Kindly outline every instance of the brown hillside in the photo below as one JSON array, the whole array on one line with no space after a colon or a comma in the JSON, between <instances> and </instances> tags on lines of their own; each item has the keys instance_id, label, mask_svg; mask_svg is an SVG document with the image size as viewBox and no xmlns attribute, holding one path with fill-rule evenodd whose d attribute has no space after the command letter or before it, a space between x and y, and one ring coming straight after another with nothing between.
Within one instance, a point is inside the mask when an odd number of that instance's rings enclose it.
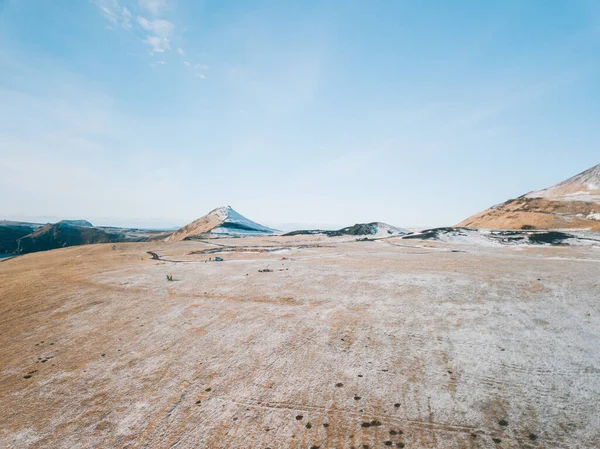
<instances>
[{"instance_id":1,"label":"brown hillside","mask_svg":"<svg viewBox=\"0 0 600 449\"><path fill-rule=\"evenodd\" d=\"M480 228L503 229L520 229L524 227L531 227L537 229L555 229L559 228L576 229L588 228L600 232L600 221L585 218L595 213L600 213L600 204L588 202L575 201L567 202L546 200L541 198L529 198L521 197L498 205L472 216L461 222L457 226Z\"/></svg>"},{"instance_id":2,"label":"brown hillside","mask_svg":"<svg viewBox=\"0 0 600 449\"><path fill-rule=\"evenodd\" d=\"M600 164L553 186L539 191L530 192L516 199L512 199L476 214L459 223L457 226L497 229L519 229L523 228L546 229L585 229L600 231Z\"/></svg>"}]
</instances>

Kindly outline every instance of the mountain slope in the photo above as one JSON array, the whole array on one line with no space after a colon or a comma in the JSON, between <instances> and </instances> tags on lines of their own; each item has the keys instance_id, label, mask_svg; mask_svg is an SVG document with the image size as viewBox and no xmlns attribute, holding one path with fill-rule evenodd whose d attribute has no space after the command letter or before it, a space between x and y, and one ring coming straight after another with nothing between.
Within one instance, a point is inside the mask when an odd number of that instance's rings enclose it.
<instances>
[{"instance_id":1,"label":"mountain slope","mask_svg":"<svg viewBox=\"0 0 600 449\"><path fill-rule=\"evenodd\" d=\"M15 253L18 248L18 240L23 237L30 234L35 231L38 227L42 226L41 224L22 222L18 222L2 220L0 223L0 254L5 253Z\"/></svg>"},{"instance_id":2,"label":"mountain slope","mask_svg":"<svg viewBox=\"0 0 600 449\"><path fill-rule=\"evenodd\" d=\"M237 212L229 206L216 208L204 216L192 222L175 232L170 236L166 238L166 241L177 241L188 240L196 238L213 237L231 237L261 235L273 235L278 233L278 231L259 224L248 219Z\"/></svg>"},{"instance_id":3,"label":"mountain slope","mask_svg":"<svg viewBox=\"0 0 600 449\"><path fill-rule=\"evenodd\" d=\"M26 253L49 250L63 247L97 243L118 242L120 237L116 234L111 234L92 226L91 223L84 221L69 221L65 220L54 224L49 224L42 226L30 234L19 239L17 252L22 254Z\"/></svg>"},{"instance_id":4,"label":"mountain slope","mask_svg":"<svg viewBox=\"0 0 600 449\"><path fill-rule=\"evenodd\" d=\"M90 222L83 220L64 220L53 224L47 224L36 228L31 228L27 234L18 239L16 246L16 252L22 254L48 250L71 246L101 243L134 242L138 242L159 239L163 239L166 233L161 231L123 228L101 227L95 227Z\"/></svg>"},{"instance_id":5,"label":"mountain slope","mask_svg":"<svg viewBox=\"0 0 600 449\"><path fill-rule=\"evenodd\" d=\"M571 201L592 202L600 204L600 164L591 168L560 183L544 190L531 192L525 195L526 198L542 198L555 201Z\"/></svg>"},{"instance_id":6,"label":"mountain slope","mask_svg":"<svg viewBox=\"0 0 600 449\"><path fill-rule=\"evenodd\" d=\"M560 183L545 189L528 193L518 198L509 200L468 218L457 225L464 227L506 229L586 229L600 231L600 164L591 168Z\"/></svg>"}]
</instances>

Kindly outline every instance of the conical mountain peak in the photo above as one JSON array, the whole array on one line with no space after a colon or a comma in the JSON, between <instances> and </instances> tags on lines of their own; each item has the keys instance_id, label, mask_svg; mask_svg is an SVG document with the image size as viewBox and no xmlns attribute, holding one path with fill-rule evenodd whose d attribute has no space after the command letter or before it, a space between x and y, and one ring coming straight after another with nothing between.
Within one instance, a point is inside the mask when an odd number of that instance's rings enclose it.
<instances>
[{"instance_id":1,"label":"conical mountain peak","mask_svg":"<svg viewBox=\"0 0 600 449\"><path fill-rule=\"evenodd\" d=\"M278 233L276 230L266 227L247 218L237 212L230 206L221 206L211 211L205 215L183 227L167 238L167 241L173 241L188 240L196 238L213 237L234 237L264 235L272 235Z\"/></svg>"}]
</instances>

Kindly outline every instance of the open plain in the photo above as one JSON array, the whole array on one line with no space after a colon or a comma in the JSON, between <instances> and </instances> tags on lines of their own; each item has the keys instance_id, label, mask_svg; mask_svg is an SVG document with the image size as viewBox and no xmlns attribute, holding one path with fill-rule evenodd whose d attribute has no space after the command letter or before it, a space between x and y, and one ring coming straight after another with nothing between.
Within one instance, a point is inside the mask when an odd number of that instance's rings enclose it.
<instances>
[{"instance_id":1,"label":"open plain","mask_svg":"<svg viewBox=\"0 0 600 449\"><path fill-rule=\"evenodd\" d=\"M596 448L600 442L600 247L541 246L477 246L390 238L373 241L315 236L297 236L174 242L123 243L82 246L30 254L0 263L0 448L388 448Z\"/></svg>"}]
</instances>

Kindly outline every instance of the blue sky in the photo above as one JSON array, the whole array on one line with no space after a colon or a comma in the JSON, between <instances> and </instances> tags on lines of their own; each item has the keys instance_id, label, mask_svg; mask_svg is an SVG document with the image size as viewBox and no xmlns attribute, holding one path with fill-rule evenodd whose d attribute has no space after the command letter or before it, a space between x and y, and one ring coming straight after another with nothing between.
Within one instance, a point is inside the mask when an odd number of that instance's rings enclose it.
<instances>
[{"instance_id":1,"label":"blue sky","mask_svg":"<svg viewBox=\"0 0 600 449\"><path fill-rule=\"evenodd\" d=\"M377 220L401 226L451 225L497 202L551 185L600 162L600 2L592 0L483 2L477 1L340 1L63 0L0 0L0 218L18 219L87 218L95 224L166 226L184 224L221 205L230 205L253 220L272 225L291 223L342 225Z\"/></svg>"}]
</instances>

